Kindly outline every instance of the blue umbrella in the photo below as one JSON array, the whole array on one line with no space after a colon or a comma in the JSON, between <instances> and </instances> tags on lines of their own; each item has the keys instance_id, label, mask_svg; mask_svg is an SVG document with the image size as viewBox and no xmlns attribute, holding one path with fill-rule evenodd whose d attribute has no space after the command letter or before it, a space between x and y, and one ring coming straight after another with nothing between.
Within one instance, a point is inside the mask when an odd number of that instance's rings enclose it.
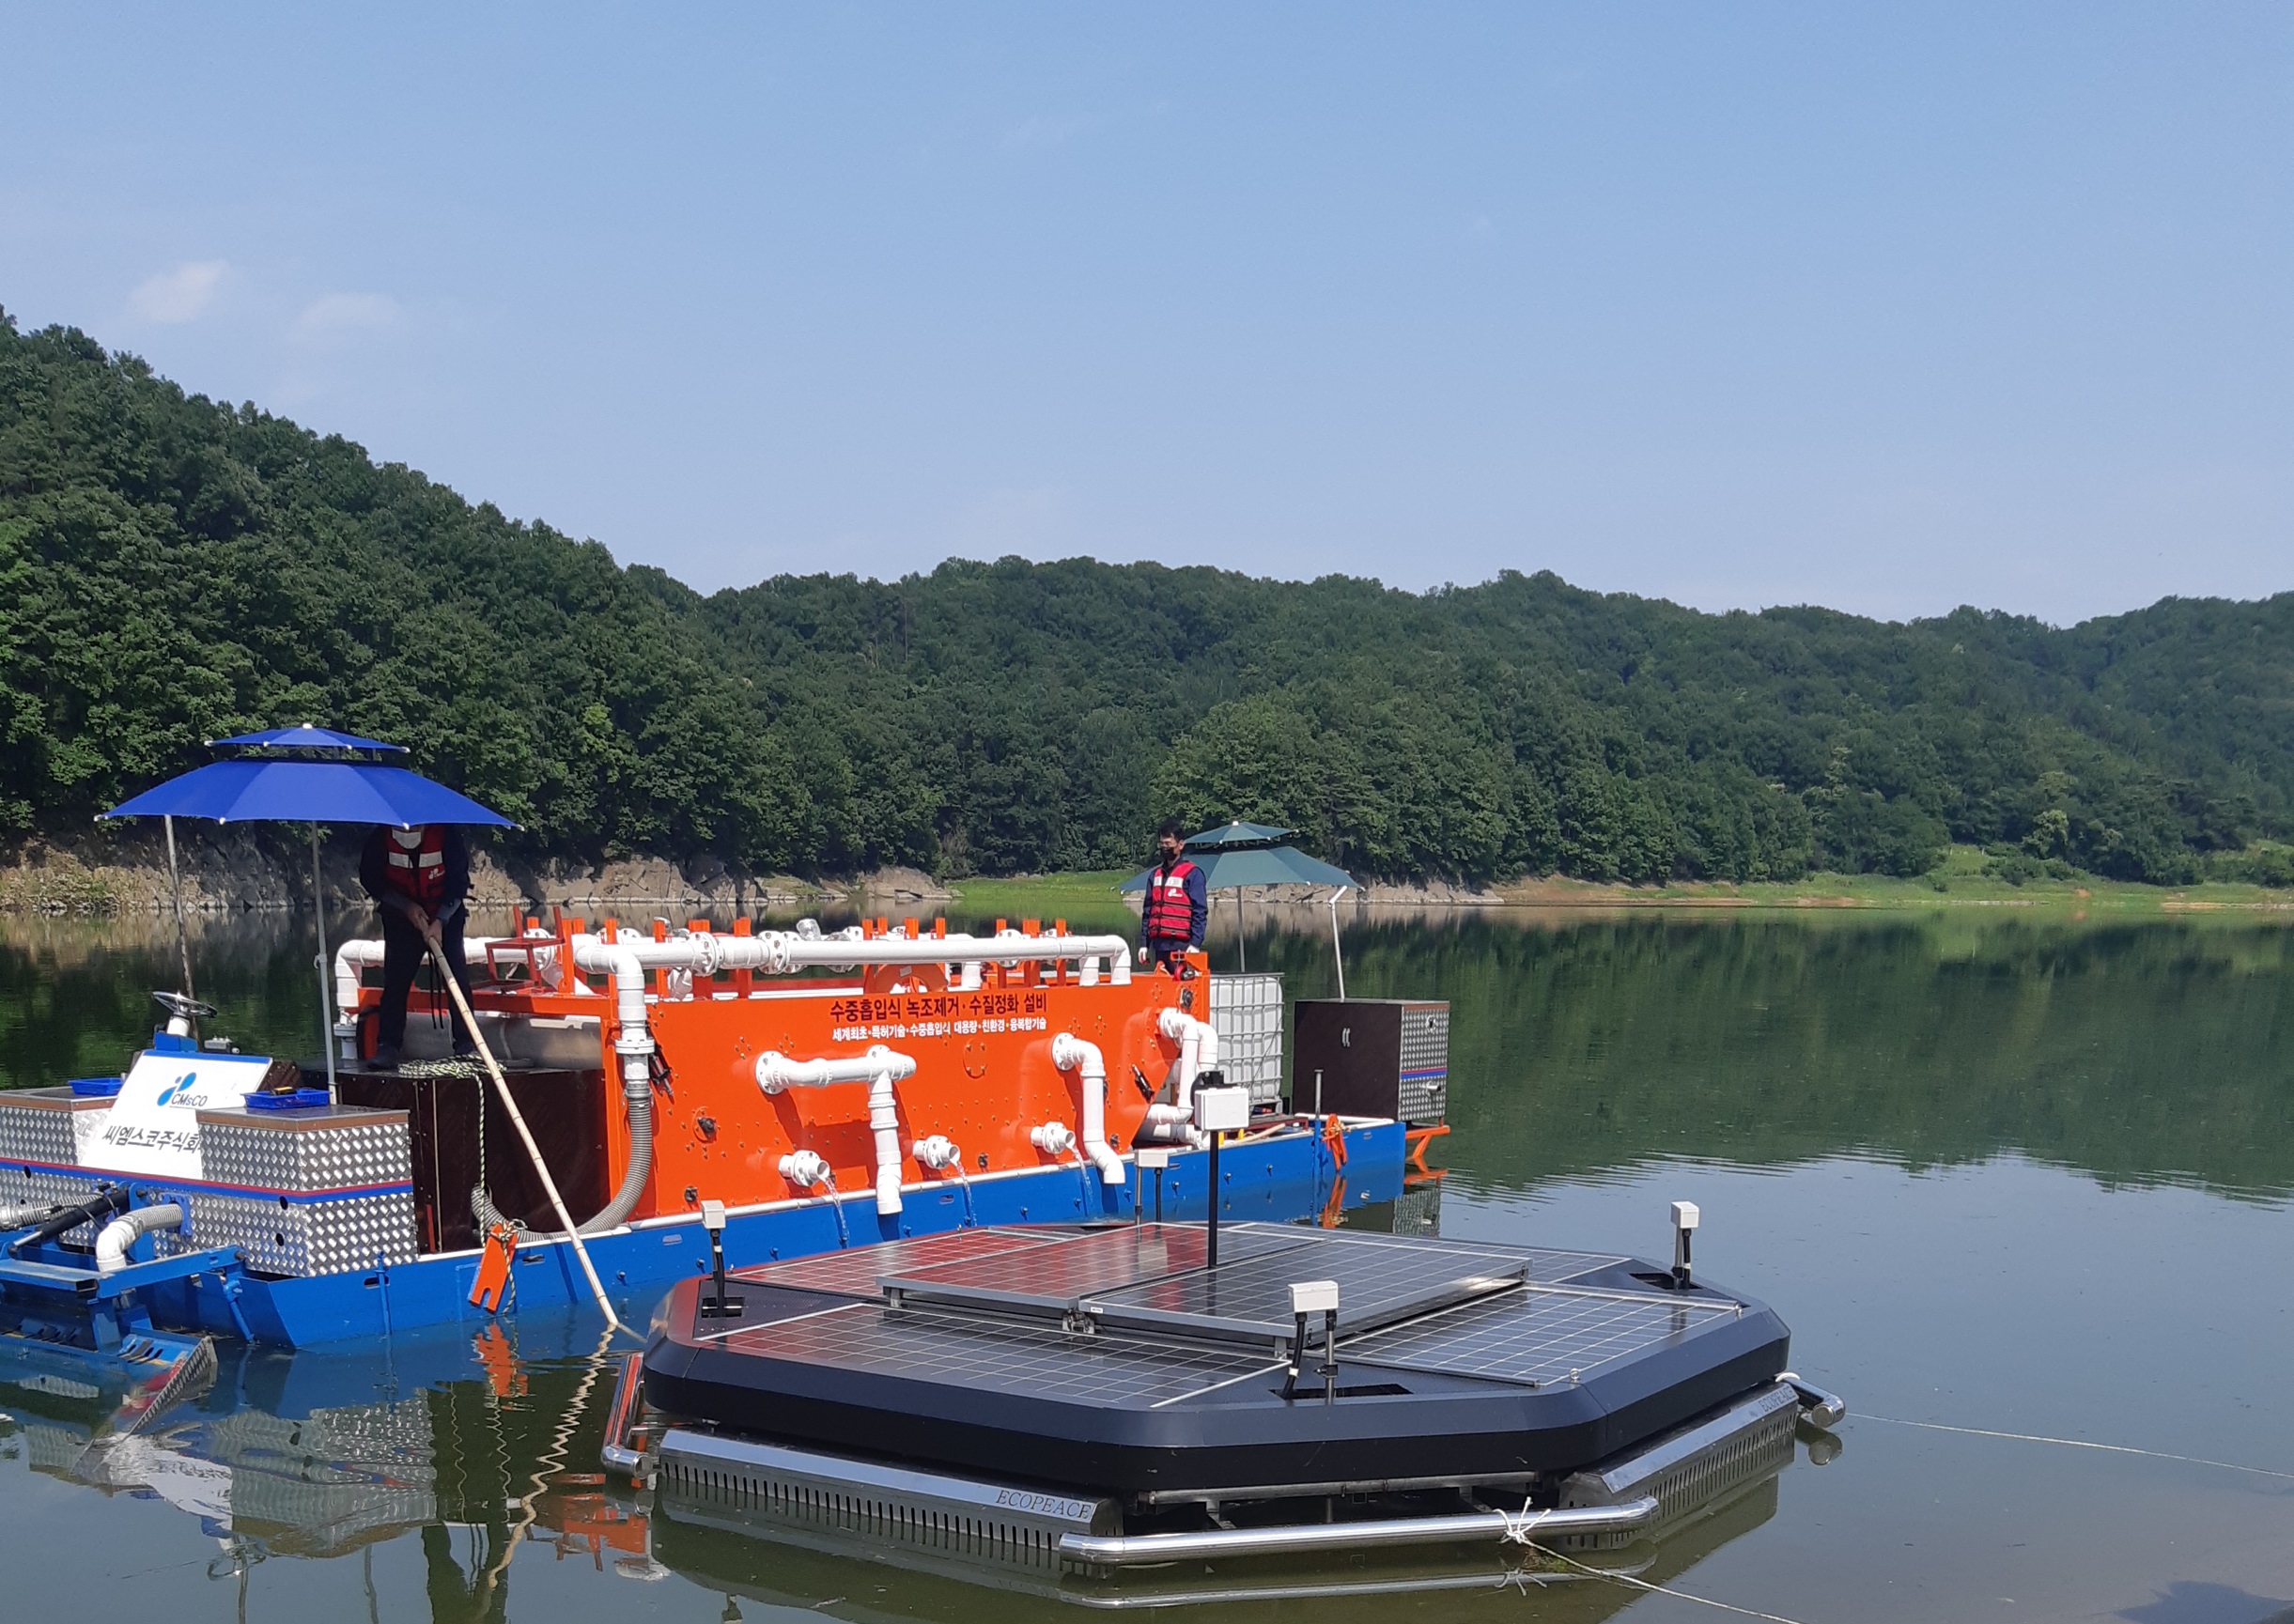
<instances>
[{"instance_id":1,"label":"blue umbrella","mask_svg":"<svg viewBox=\"0 0 2294 1624\"><path fill-rule=\"evenodd\" d=\"M403 767L363 761L287 757L283 759L237 759L212 763L158 785L102 814L107 818L154 815L209 819L217 822L286 821L322 824L381 824L407 827L434 823L513 827L511 821L470 798Z\"/></svg>"},{"instance_id":2,"label":"blue umbrella","mask_svg":"<svg viewBox=\"0 0 2294 1624\"><path fill-rule=\"evenodd\" d=\"M1204 873L1206 890L1290 884L1336 887L1331 900L1333 938L1341 998L1344 995L1342 955L1340 951L1335 903L1356 883L1348 873L1280 843L1291 829L1236 820L1201 832L1184 842L1183 851ZM1122 892L1144 891L1155 870L1151 869L1133 876L1119 889ZM1238 894L1238 922L1243 917L1243 902ZM1238 956L1246 952L1238 933Z\"/></svg>"},{"instance_id":3,"label":"blue umbrella","mask_svg":"<svg viewBox=\"0 0 2294 1624\"><path fill-rule=\"evenodd\" d=\"M193 994L172 823L178 815L225 823L256 821L413 826L434 823L516 827L509 820L468 797L407 769L373 758L404 752L403 747L305 724L210 741L250 753L205 766L157 785L101 814L105 818L160 815L164 820L186 994ZM327 964L318 836L312 832L314 894L318 919L324 1044L332 1090L334 1067L331 1015L327 1012Z\"/></svg>"}]
</instances>

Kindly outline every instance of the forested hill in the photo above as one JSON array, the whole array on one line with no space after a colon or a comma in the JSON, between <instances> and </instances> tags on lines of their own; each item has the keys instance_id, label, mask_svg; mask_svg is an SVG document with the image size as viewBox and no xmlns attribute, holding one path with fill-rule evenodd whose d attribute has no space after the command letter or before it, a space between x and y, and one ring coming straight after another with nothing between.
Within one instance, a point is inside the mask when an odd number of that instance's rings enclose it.
<instances>
[{"instance_id":1,"label":"forested hill","mask_svg":"<svg viewBox=\"0 0 2294 1624\"><path fill-rule=\"evenodd\" d=\"M894 582L805 575L704 598L654 569L617 566L603 547L510 519L343 440L185 393L72 330L23 334L0 319L0 833L83 836L96 811L206 756L199 740L256 726L318 719L411 745L417 764L513 815L536 853L716 855L759 871L846 873L896 860L956 874L1111 865L1138 858L1157 815L1279 821L1360 873L1487 876L1557 870L1591 878L1790 877L1812 867L1919 873L1951 838L1993 845L2003 858L2162 882L2282 858L2254 843L2294 833L2294 593L2255 604L2178 600L2067 629L1976 611L1900 626L1806 608L1713 616L1525 575L1418 596L1341 577L1303 584L1151 565L954 562Z\"/></svg>"}]
</instances>

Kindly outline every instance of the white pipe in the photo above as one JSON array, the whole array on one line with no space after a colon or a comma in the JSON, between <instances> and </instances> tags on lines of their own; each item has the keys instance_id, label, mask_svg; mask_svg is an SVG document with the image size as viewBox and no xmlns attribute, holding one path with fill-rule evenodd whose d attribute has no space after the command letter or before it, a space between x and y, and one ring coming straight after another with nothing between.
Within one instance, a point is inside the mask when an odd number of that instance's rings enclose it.
<instances>
[{"instance_id":1,"label":"white pipe","mask_svg":"<svg viewBox=\"0 0 2294 1624\"><path fill-rule=\"evenodd\" d=\"M960 1164L962 1157L961 1148L943 1136L935 1135L913 1143L910 1152L922 1168L941 1173Z\"/></svg>"},{"instance_id":2,"label":"white pipe","mask_svg":"<svg viewBox=\"0 0 2294 1624\"><path fill-rule=\"evenodd\" d=\"M142 1235L160 1230L179 1230L184 1222L184 1208L178 1202L166 1202L132 1211L112 1220L99 1234L96 1248L96 1267L100 1276L112 1276L130 1265L130 1249Z\"/></svg>"},{"instance_id":3,"label":"white pipe","mask_svg":"<svg viewBox=\"0 0 2294 1624\"><path fill-rule=\"evenodd\" d=\"M914 1058L876 1044L861 1055L829 1057L801 1061L770 1050L760 1056L753 1068L758 1086L769 1096L796 1087L820 1087L851 1082L875 1082L880 1075L895 1081L913 1076L919 1064Z\"/></svg>"},{"instance_id":4,"label":"white pipe","mask_svg":"<svg viewBox=\"0 0 2294 1624\"><path fill-rule=\"evenodd\" d=\"M804 1190L817 1184L833 1188L831 1170L827 1161L816 1152L810 1150L799 1150L784 1155L779 1160L778 1170L783 1178L794 1186Z\"/></svg>"},{"instance_id":5,"label":"white pipe","mask_svg":"<svg viewBox=\"0 0 2294 1624\"><path fill-rule=\"evenodd\" d=\"M880 1216L897 1215L902 1210L902 1153L899 1140L897 1107L892 1075L888 1071L880 1073L870 1082L870 1123L874 1138L876 1209Z\"/></svg>"},{"instance_id":6,"label":"white pipe","mask_svg":"<svg viewBox=\"0 0 2294 1624\"><path fill-rule=\"evenodd\" d=\"M1104 1059L1098 1046L1064 1031L1054 1038L1051 1052L1054 1068L1062 1072L1079 1070L1083 1152L1099 1171L1104 1184L1120 1185L1126 1181L1123 1162L1106 1139L1106 1102L1107 1081Z\"/></svg>"},{"instance_id":7,"label":"white pipe","mask_svg":"<svg viewBox=\"0 0 2294 1624\"><path fill-rule=\"evenodd\" d=\"M1118 936L1023 936L1015 931L1002 937L889 936L869 940L771 931L743 937L706 931L682 933L660 941L624 927L610 941L600 934L574 936L576 967L591 972L612 970L609 953L628 953L639 973L629 978L643 1002L643 970L660 968L711 977L721 969L745 969L779 977L813 967L885 965L957 967L958 985L968 990L980 986L982 962L1109 961L1112 984L1129 983L1128 942ZM383 961L383 943L376 938L352 938L333 954L337 1011L347 1019L357 1012L361 971ZM486 960L486 939L469 936L464 943L465 959L473 964ZM1097 981L1086 962L1084 984ZM559 990L580 992L579 983Z\"/></svg>"},{"instance_id":8,"label":"white pipe","mask_svg":"<svg viewBox=\"0 0 2294 1624\"><path fill-rule=\"evenodd\" d=\"M1176 1008L1162 1010L1157 1026L1163 1037L1181 1045L1171 1104L1150 1104L1144 1117L1152 1136L1162 1140L1181 1140L1200 1150L1208 1140L1193 1124L1192 1096L1199 1075L1218 1067L1218 1036L1214 1027Z\"/></svg>"},{"instance_id":9,"label":"white pipe","mask_svg":"<svg viewBox=\"0 0 2294 1624\"><path fill-rule=\"evenodd\" d=\"M333 954L334 1000L339 1020L349 1020L358 1013L363 970L382 965L384 958L384 944L380 938L351 938L342 943ZM487 950L484 939L465 937L463 945L465 963L483 964Z\"/></svg>"},{"instance_id":10,"label":"white pipe","mask_svg":"<svg viewBox=\"0 0 2294 1624\"><path fill-rule=\"evenodd\" d=\"M874 1142L876 1202L879 1215L895 1215L902 1211L902 1164L894 1082L915 1075L917 1060L878 1044L861 1055L797 1060L771 1050L760 1056L753 1068L758 1086L769 1096L794 1087L819 1087L863 1080L869 1084L870 1124Z\"/></svg>"},{"instance_id":11,"label":"white pipe","mask_svg":"<svg viewBox=\"0 0 2294 1624\"><path fill-rule=\"evenodd\" d=\"M1065 1153L1074 1147L1076 1141L1073 1133L1063 1122L1048 1121L1030 1130L1031 1143L1041 1152L1055 1157Z\"/></svg>"},{"instance_id":12,"label":"white pipe","mask_svg":"<svg viewBox=\"0 0 2294 1624\"><path fill-rule=\"evenodd\" d=\"M660 942L626 929L618 933L619 944L633 951L646 967L689 967L711 976L720 969L747 969L771 975L787 975L810 967L895 965L904 966L1071 961L1110 956L1120 961L1112 981L1128 983L1128 941L1116 936L1024 936L1016 932L994 939L956 934L945 936L891 935L866 940L769 931L743 937L703 930L680 934ZM598 937L576 936L577 944Z\"/></svg>"}]
</instances>

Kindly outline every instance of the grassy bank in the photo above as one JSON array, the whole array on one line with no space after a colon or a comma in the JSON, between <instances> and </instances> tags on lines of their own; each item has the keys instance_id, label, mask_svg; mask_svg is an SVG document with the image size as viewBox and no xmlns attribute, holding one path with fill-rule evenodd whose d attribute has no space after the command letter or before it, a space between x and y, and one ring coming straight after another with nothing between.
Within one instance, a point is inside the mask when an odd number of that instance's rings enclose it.
<instances>
[{"instance_id":1,"label":"grassy bank","mask_svg":"<svg viewBox=\"0 0 2294 1624\"><path fill-rule=\"evenodd\" d=\"M2107 880L2089 875L2027 880L2020 884L1985 872L1989 860L1980 847L1961 845L1952 847L1944 865L1930 874L1907 879L1883 875L1818 874L1791 882L1688 884L1655 887L1599 886L1559 879L1527 881L1496 888L1506 902L1542 907L1646 905L1770 907L1926 908L1965 906L2011 906L2129 915L2222 910L2294 910L2294 892L2244 884L2209 884L2172 888Z\"/></svg>"},{"instance_id":2,"label":"grassy bank","mask_svg":"<svg viewBox=\"0 0 2294 1624\"><path fill-rule=\"evenodd\" d=\"M2020 885L1983 872L1989 859L1977 846L1955 846L1941 869L1915 878L1821 874L1791 882L1648 886L1605 885L1558 878L1527 880L1498 885L1494 893L1508 905L1542 908L1610 908L1627 906L1914 909L2006 906L2126 915L2225 910L2294 910L2294 892L2250 885L2216 884L2166 888L2078 876L2068 879L2033 879ZM1002 879L971 879L954 883L966 913L1100 922L1125 913L1115 889L1131 871L1103 871Z\"/></svg>"}]
</instances>

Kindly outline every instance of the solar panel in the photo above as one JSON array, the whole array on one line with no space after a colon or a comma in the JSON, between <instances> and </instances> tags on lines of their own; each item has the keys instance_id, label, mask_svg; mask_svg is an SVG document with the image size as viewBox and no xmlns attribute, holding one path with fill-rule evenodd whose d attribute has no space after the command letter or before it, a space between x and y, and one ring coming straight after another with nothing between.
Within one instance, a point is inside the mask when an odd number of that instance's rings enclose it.
<instances>
[{"instance_id":1,"label":"solar panel","mask_svg":"<svg viewBox=\"0 0 2294 1624\"><path fill-rule=\"evenodd\" d=\"M792 1360L953 1387L1104 1407L1147 1406L1282 1367L1264 1353L1115 1336L1079 1336L1006 1320L988 1322L917 1309L895 1310L879 1304L852 1304L826 1313L735 1334L722 1341L729 1350L769 1359Z\"/></svg>"},{"instance_id":2,"label":"solar panel","mask_svg":"<svg viewBox=\"0 0 2294 1624\"><path fill-rule=\"evenodd\" d=\"M1339 1324L1342 1334L1356 1334L1454 1302L1503 1290L1523 1280L1528 1264L1520 1257L1432 1246L1380 1246L1328 1242L1289 1248L1150 1282L1092 1295L1083 1308L1106 1325L1250 1338L1288 1338L1295 1329L1287 1288L1304 1280L1335 1280L1339 1287Z\"/></svg>"},{"instance_id":3,"label":"solar panel","mask_svg":"<svg viewBox=\"0 0 2294 1624\"><path fill-rule=\"evenodd\" d=\"M1737 1305L1631 1292L1535 1285L1372 1333L1341 1347L1341 1356L1379 1364L1541 1386L1582 1378L1595 1369L1696 1333L1741 1312Z\"/></svg>"},{"instance_id":4,"label":"solar panel","mask_svg":"<svg viewBox=\"0 0 2294 1624\"><path fill-rule=\"evenodd\" d=\"M1008 1252L926 1268L880 1271L880 1286L907 1300L949 1303L1010 1311L1067 1312L1092 1294L1206 1266L1205 1232L1194 1227L1161 1224L1092 1231L1025 1251ZM1253 1225L1222 1231L1220 1274L1258 1255L1299 1249L1315 1238L1310 1231Z\"/></svg>"},{"instance_id":5,"label":"solar panel","mask_svg":"<svg viewBox=\"0 0 2294 1624\"><path fill-rule=\"evenodd\" d=\"M737 1278L767 1284L872 1298L878 1294L876 1281L880 1276L1010 1253L1074 1238L1074 1231L975 1229L889 1241L791 1261L736 1271Z\"/></svg>"}]
</instances>

